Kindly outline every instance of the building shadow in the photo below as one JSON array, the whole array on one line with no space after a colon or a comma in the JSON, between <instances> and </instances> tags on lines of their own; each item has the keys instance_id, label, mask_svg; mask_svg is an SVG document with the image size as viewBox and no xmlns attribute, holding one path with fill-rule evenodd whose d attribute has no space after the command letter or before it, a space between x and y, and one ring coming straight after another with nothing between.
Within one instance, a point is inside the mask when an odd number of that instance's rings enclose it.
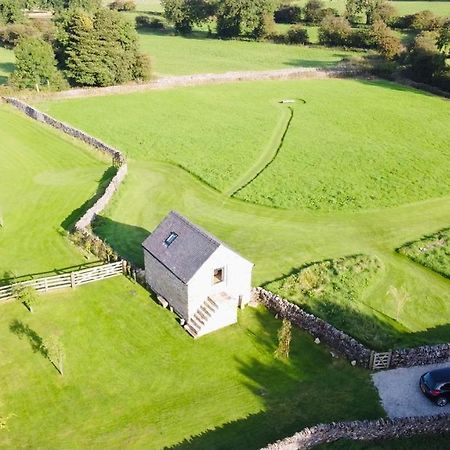
<instances>
[{"instance_id":1,"label":"building shadow","mask_svg":"<svg viewBox=\"0 0 450 450\"><path fill-rule=\"evenodd\" d=\"M98 215L95 220L92 227L95 234L110 245L117 253L122 258L126 259L134 265L143 268L144 266L143 251L141 245L144 240L150 235L150 232L144 228L115 221L107 217Z\"/></svg>"}]
</instances>

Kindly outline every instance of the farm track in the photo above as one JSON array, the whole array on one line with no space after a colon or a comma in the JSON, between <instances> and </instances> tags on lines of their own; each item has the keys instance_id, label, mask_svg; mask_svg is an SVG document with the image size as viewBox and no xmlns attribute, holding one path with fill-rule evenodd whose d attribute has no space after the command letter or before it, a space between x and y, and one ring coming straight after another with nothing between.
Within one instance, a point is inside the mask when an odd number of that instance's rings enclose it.
<instances>
[{"instance_id":1,"label":"farm track","mask_svg":"<svg viewBox=\"0 0 450 450\"><path fill-rule=\"evenodd\" d=\"M146 83L113 86L97 88L88 88L72 89L60 92L33 96L33 99L63 99L133 93L172 88L213 84L232 83L246 81L278 80L297 79L314 79L341 78L358 76L362 72L343 66L330 69L314 68L305 68L283 69L260 71L242 71L219 73L210 73L189 75L161 77Z\"/></svg>"}]
</instances>

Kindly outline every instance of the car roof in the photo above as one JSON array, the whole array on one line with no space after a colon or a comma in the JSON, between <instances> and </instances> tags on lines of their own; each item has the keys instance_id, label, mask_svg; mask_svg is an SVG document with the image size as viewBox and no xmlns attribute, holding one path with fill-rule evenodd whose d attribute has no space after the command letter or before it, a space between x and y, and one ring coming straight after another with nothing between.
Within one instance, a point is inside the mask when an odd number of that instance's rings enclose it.
<instances>
[{"instance_id":1,"label":"car roof","mask_svg":"<svg viewBox=\"0 0 450 450\"><path fill-rule=\"evenodd\" d=\"M450 382L450 367L445 368L433 370L429 372L432 378L435 382Z\"/></svg>"}]
</instances>

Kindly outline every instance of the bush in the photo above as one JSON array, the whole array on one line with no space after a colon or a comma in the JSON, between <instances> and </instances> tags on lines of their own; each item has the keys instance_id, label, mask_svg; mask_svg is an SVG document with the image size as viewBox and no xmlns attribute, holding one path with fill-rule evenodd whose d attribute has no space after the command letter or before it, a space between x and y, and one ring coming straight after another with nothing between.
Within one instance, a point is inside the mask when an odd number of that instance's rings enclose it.
<instances>
[{"instance_id":1,"label":"bush","mask_svg":"<svg viewBox=\"0 0 450 450\"><path fill-rule=\"evenodd\" d=\"M411 28L412 21L414 16L412 15L403 15L405 16L401 16L395 17L390 20L390 24L393 28L402 29L407 29Z\"/></svg>"},{"instance_id":2,"label":"bush","mask_svg":"<svg viewBox=\"0 0 450 450\"><path fill-rule=\"evenodd\" d=\"M426 10L412 15L410 26L412 29L420 31L430 31L437 30L441 25L441 20L430 11Z\"/></svg>"},{"instance_id":3,"label":"bush","mask_svg":"<svg viewBox=\"0 0 450 450\"><path fill-rule=\"evenodd\" d=\"M306 29L299 25L295 25L290 28L286 34L285 38L285 42L289 44L300 44L304 45L309 43L308 33Z\"/></svg>"},{"instance_id":4,"label":"bush","mask_svg":"<svg viewBox=\"0 0 450 450\"><path fill-rule=\"evenodd\" d=\"M161 30L165 29L165 24L163 20L159 18L146 16L140 15L142 16L137 16L135 20L136 22L136 28L138 29Z\"/></svg>"},{"instance_id":5,"label":"bush","mask_svg":"<svg viewBox=\"0 0 450 450\"><path fill-rule=\"evenodd\" d=\"M116 0L109 4L109 8L113 10L120 11L132 11L136 10L136 4L134 0Z\"/></svg>"},{"instance_id":6,"label":"bush","mask_svg":"<svg viewBox=\"0 0 450 450\"><path fill-rule=\"evenodd\" d=\"M299 6L287 5L281 5L278 10L275 11L274 15L274 19L276 23L280 23L293 24L297 23L301 21L301 9Z\"/></svg>"},{"instance_id":7,"label":"bush","mask_svg":"<svg viewBox=\"0 0 450 450\"><path fill-rule=\"evenodd\" d=\"M402 53L403 47L400 40L389 27L387 27L385 23L381 21L377 21L372 25L370 34L371 34L375 47L380 53L384 57L389 60L393 59Z\"/></svg>"},{"instance_id":8,"label":"bush","mask_svg":"<svg viewBox=\"0 0 450 450\"><path fill-rule=\"evenodd\" d=\"M408 55L407 62L409 66L409 74L414 80L427 83L431 83L433 79L438 78L445 74L445 55L439 52L436 44L437 36L437 32L423 32L417 36L412 47Z\"/></svg>"},{"instance_id":9,"label":"bush","mask_svg":"<svg viewBox=\"0 0 450 450\"><path fill-rule=\"evenodd\" d=\"M367 49L369 48L373 48L374 46L373 38L369 30L365 28L353 30L348 39L348 46L356 48L363 48Z\"/></svg>"},{"instance_id":10,"label":"bush","mask_svg":"<svg viewBox=\"0 0 450 450\"><path fill-rule=\"evenodd\" d=\"M373 20L376 21L380 20L386 23L390 23L391 19L397 15L397 11L395 7L390 2L384 1L380 3L379 3L375 9L373 13Z\"/></svg>"},{"instance_id":11,"label":"bush","mask_svg":"<svg viewBox=\"0 0 450 450\"><path fill-rule=\"evenodd\" d=\"M312 23L319 23L325 16L323 9L325 4L320 0L308 0L304 8L304 21Z\"/></svg>"},{"instance_id":12,"label":"bush","mask_svg":"<svg viewBox=\"0 0 450 450\"><path fill-rule=\"evenodd\" d=\"M319 30L319 42L324 45L331 46L344 46L349 45L349 39L352 33L352 30L350 24L347 19L340 17L326 16L322 21Z\"/></svg>"},{"instance_id":13,"label":"bush","mask_svg":"<svg viewBox=\"0 0 450 450\"><path fill-rule=\"evenodd\" d=\"M0 23L7 24L12 23L16 23L21 22L24 18L23 11L22 13L22 8L19 2L15 0L0 0Z\"/></svg>"},{"instance_id":14,"label":"bush","mask_svg":"<svg viewBox=\"0 0 450 450\"><path fill-rule=\"evenodd\" d=\"M40 38L47 42L51 42L54 40L55 32L54 26L51 22L42 20L38 20L25 24L21 23L12 23L0 27L0 44L7 48L14 48L21 39L26 38Z\"/></svg>"}]
</instances>

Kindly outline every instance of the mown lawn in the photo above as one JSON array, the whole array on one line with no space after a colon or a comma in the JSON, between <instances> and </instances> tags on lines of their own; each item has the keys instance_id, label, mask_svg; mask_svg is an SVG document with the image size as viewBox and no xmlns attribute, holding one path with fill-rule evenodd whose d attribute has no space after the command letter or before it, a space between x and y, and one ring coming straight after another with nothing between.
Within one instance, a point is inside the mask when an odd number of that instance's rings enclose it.
<instances>
[{"instance_id":1,"label":"mown lawn","mask_svg":"<svg viewBox=\"0 0 450 450\"><path fill-rule=\"evenodd\" d=\"M0 280L14 274L18 276L37 272L50 271L86 262L86 258L74 247L69 245L62 234L74 218L81 213L79 209L96 191L99 183L110 162L100 159L96 153L84 146L64 136L25 117L9 106L0 105L0 213L3 225L0 229Z\"/></svg>"},{"instance_id":2,"label":"mown lawn","mask_svg":"<svg viewBox=\"0 0 450 450\"><path fill-rule=\"evenodd\" d=\"M45 110L120 147L135 159L170 161L180 165L220 191L226 192L243 172L250 169L261 153L265 152L283 116L283 109L276 103L283 98L296 98L293 119L281 149L274 162L254 181L236 194L240 199L273 207L320 210L353 210L397 205L448 195L450 191L448 182L450 133L446 120L450 112L450 105L442 99L383 81L323 80L264 82L216 86L206 86L108 97L75 99L41 104ZM422 125L427 116L427 127Z\"/></svg>"},{"instance_id":3,"label":"mown lawn","mask_svg":"<svg viewBox=\"0 0 450 450\"><path fill-rule=\"evenodd\" d=\"M14 62L15 60L13 51L0 46L0 85L6 83L10 74L11 74L14 69Z\"/></svg>"},{"instance_id":4,"label":"mown lawn","mask_svg":"<svg viewBox=\"0 0 450 450\"><path fill-rule=\"evenodd\" d=\"M339 359L333 359L325 347L314 344L312 338L294 329L290 360L286 363L273 359L279 322L263 309L246 309L240 315L238 324L195 341L187 335L169 312L156 305L142 288L119 276L114 279L44 296L31 315L21 304L0 304L0 326L2 341L0 348L0 416L12 415L8 423L9 429L0 431L0 448L109 448L164 448L178 444L176 448L226 449L237 448L256 449L275 439L288 435L305 426L325 421L383 416L376 392L366 371L353 367ZM39 351L33 352L32 346L51 335L57 335L65 348L64 376L60 376ZM359 394L354 396L356 384Z\"/></svg>"}]
</instances>

